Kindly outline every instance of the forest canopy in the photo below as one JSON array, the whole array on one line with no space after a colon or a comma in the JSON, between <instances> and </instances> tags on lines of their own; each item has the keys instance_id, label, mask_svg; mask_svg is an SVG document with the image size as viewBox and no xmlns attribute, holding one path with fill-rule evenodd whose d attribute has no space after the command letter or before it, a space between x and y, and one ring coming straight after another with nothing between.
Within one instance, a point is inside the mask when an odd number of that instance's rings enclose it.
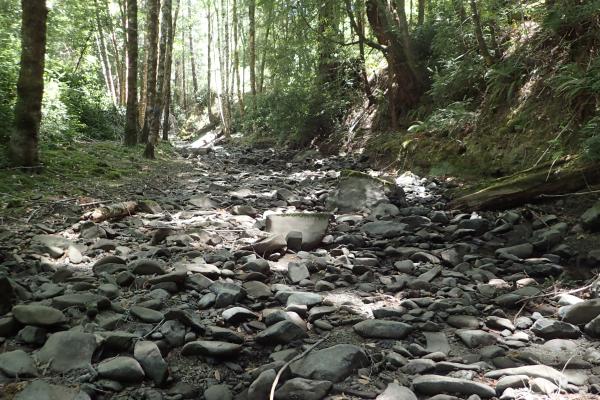
<instances>
[{"instance_id":1,"label":"forest canopy","mask_svg":"<svg viewBox=\"0 0 600 400\"><path fill-rule=\"evenodd\" d=\"M546 160L576 148L593 159L600 156L598 103L600 62L598 57L600 1L406 0L344 0L323 2L310 0L155 0L33 1L3 0L0 5L0 132L4 143L12 142L12 164L38 165L37 147L77 141L112 140L146 145L145 156L153 158L153 146L175 134L190 138L204 129L218 128L227 137L236 132L244 133L253 143L267 141L301 147L322 143L347 133L346 143L355 139L354 132L384 132L373 135L376 152L388 152L394 158L408 145L426 136L449 141L460 155L471 144L467 139L475 132L491 137L492 147L502 140L493 137L500 128L504 136L533 134L539 155ZM556 119L555 104L547 98L561 98L562 118ZM21 123L24 115L30 115L40 128ZM35 147L28 157L14 150L19 147ZM32 64L43 73L37 84ZM37 53L24 45L28 40L37 45ZM36 102L42 101L40 118L36 118ZM47 19L41 20L41 9L47 9ZM541 125L550 135L535 132ZM531 123L534 113L540 123Z\"/></svg>"}]
</instances>

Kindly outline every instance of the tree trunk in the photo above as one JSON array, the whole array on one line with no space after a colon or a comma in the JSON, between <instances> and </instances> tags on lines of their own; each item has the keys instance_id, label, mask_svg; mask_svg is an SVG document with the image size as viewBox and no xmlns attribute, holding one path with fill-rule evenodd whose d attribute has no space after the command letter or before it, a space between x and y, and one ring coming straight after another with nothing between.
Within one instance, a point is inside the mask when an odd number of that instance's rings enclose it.
<instances>
[{"instance_id":1,"label":"tree trunk","mask_svg":"<svg viewBox=\"0 0 600 400\"><path fill-rule=\"evenodd\" d=\"M234 55L234 71L237 90L238 103L240 115L242 118L244 114L244 102L242 94L241 82L239 66L240 62L238 41L239 40L238 23L239 23L238 18L237 1L233 0L233 6L232 4L233 14L233 29L234 43L233 47Z\"/></svg>"},{"instance_id":2,"label":"tree trunk","mask_svg":"<svg viewBox=\"0 0 600 400\"><path fill-rule=\"evenodd\" d=\"M117 92L115 88L114 81L111 64L109 59L108 54L102 22L100 12L100 8L97 0L94 0L96 23L97 25L99 54L103 64L103 69L108 92L114 107L117 107Z\"/></svg>"},{"instance_id":3,"label":"tree trunk","mask_svg":"<svg viewBox=\"0 0 600 400\"><path fill-rule=\"evenodd\" d=\"M408 25L404 8L404 0L397 0L390 8L384 0L367 0L366 5L368 20L380 46L385 49L384 53L388 63L389 89L388 101L392 128L397 128L397 117L411 108L418 102L423 92L423 85L420 72L416 64L408 31Z\"/></svg>"},{"instance_id":4,"label":"tree trunk","mask_svg":"<svg viewBox=\"0 0 600 400\"><path fill-rule=\"evenodd\" d=\"M182 42L182 50L181 73L181 93L182 107L185 112L188 108L187 97L187 85L186 62L186 57L185 34L185 29L181 30L182 38L181 36Z\"/></svg>"},{"instance_id":5,"label":"tree trunk","mask_svg":"<svg viewBox=\"0 0 600 400\"><path fill-rule=\"evenodd\" d=\"M328 32L331 30L337 32L334 3L330 1L320 2L318 9L318 48L319 54L317 70L317 84L323 84L333 82L336 76L337 62L335 55L335 48Z\"/></svg>"},{"instance_id":6,"label":"tree trunk","mask_svg":"<svg viewBox=\"0 0 600 400\"><path fill-rule=\"evenodd\" d=\"M162 20L159 49L159 56L157 78L157 91L155 97L155 102L152 115L150 122L149 136L144 153L145 158L155 159L154 148L158 141L161 120L164 103L165 77L167 66L167 45L172 27L172 0L163 0L162 9Z\"/></svg>"},{"instance_id":7,"label":"tree trunk","mask_svg":"<svg viewBox=\"0 0 600 400\"><path fill-rule=\"evenodd\" d=\"M494 59L490 53L487 45L485 41L482 29L480 17L477 7L476 0L469 0L472 14L472 18L474 26L475 31L475 35L477 40L479 51L481 55L484 59L487 65L490 66L494 63Z\"/></svg>"},{"instance_id":8,"label":"tree trunk","mask_svg":"<svg viewBox=\"0 0 600 400\"><path fill-rule=\"evenodd\" d=\"M227 8L224 0L221 0L221 15L217 14L217 30L218 34L217 39L219 52L220 86L219 104L224 136L229 138L231 125L230 124L228 87L229 77L228 70L229 66L228 59L228 40L229 38L228 29Z\"/></svg>"},{"instance_id":9,"label":"tree trunk","mask_svg":"<svg viewBox=\"0 0 600 400\"><path fill-rule=\"evenodd\" d=\"M187 5L189 30L188 32L189 36L189 44L190 58L192 79L193 89L194 105L196 101L196 96L198 92L198 84L196 72L196 63L194 49L193 44L192 23L191 0L189 0Z\"/></svg>"},{"instance_id":10,"label":"tree trunk","mask_svg":"<svg viewBox=\"0 0 600 400\"><path fill-rule=\"evenodd\" d=\"M143 128L142 127L141 142L145 144L149 141L150 127L156 105L156 90L158 58L157 52L160 0L148 0L147 43L147 54L148 52L147 67L148 70L146 84L147 88L146 99L146 109Z\"/></svg>"},{"instance_id":11,"label":"tree trunk","mask_svg":"<svg viewBox=\"0 0 600 400\"><path fill-rule=\"evenodd\" d=\"M128 83L126 116L125 137L124 141L126 146L134 146L137 142L137 131L138 127L137 116L137 109L138 105L137 92L138 56L138 28L137 5L137 0L127 0L127 34L128 74L127 79Z\"/></svg>"},{"instance_id":12,"label":"tree trunk","mask_svg":"<svg viewBox=\"0 0 600 400\"><path fill-rule=\"evenodd\" d=\"M225 80L224 89L224 101L223 103L226 122L224 126L224 134L225 138L229 138L231 134L232 117L231 116L231 98L229 90L229 83L231 78L230 71L230 38L229 15L228 8L229 0L221 0L223 21L224 23L223 27L224 33L224 68L222 71Z\"/></svg>"},{"instance_id":13,"label":"tree trunk","mask_svg":"<svg viewBox=\"0 0 600 400\"><path fill-rule=\"evenodd\" d=\"M597 163L585 164L578 159L565 158L558 161L537 166L510 176L498 179L489 186L483 189L455 199L450 204L450 208L465 210L495 210L516 207L526 203L557 195L574 192L583 189L600 182L600 167Z\"/></svg>"},{"instance_id":14,"label":"tree trunk","mask_svg":"<svg viewBox=\"0 0 600 400\"><path fill-rule=\"evenodd\" d=\"M369 82L366 68L365 49L365 27L363 10L359 9L356 17L352 9L352 5L350 0L345 0L346 10L352 27L358 37L361 80L363 80L363 85L366 97L369 101L369 104L374 104L375 100Z\"/></svg>"},{"instance_id":15,"label":"tree trunk","mask_svg":"<svg viewBox=\"0 0 600 400\"><path fill-rule=\"evenodd\" d=\"M270 12L268 20L263 43L264 43L263 48L260 65L259 77L258 88L258 93L262 93L264 89L264 83L265 71L267 55L267 45L269 42L269 35L271 31L272 25L272 17L271 19L272 9Z\"/></svg>"},{"instance_id":16,"label":"tree trunk","mask_svg":"<svg viewBox=\"0 0 600 400\"><path fill-rule=\"evenodd\" d=\"M125 80L125 69L123 63L123 61L120 56L120 50L117 41L115 29L112 18L110 14L109 4L108 0L104 0L104 8L107 26L110 36L116 73L116 87L115 89L117 101L119 105L125 105L125 94L124 89L126 86L124 82Z\"/></svg>"},{"instance_id":17,"label":"tree trunk","mask_svg":"<svg viewBox=\"0 0 600 400\"><path fill-rule=\"evenodd\" d=\"M256 110L256 96L257 92L256 77L256 23L255 19L256 5L256 0L249 0L249 27L248 38L249 54L250 82L253 105L254 110Z\"/></svg>"},{"instance_id":18,"label":"tree trunk","mask_svg":"<svg viewBox=\"0 0 600 400\"><path fill-rule=\"evenodd\" d=\"M21 53L19 77L17 83L17 98L15 108L15 129L11 136L9 147L10 158L15 166L24 167L37 167L39 163L38 142L44 82L43 80L45 59L46 41L46 24L48 11L44 0L22 0Z\"/></svg>"},{"instance_id":19,"label":"tree trunk","mask_svg":"<svg viewBox=\"0 0 600 400\"><path fill-rule=\"evenodd\" d=\"M425 12L426 0L418 0L418 14L417 23L419 27L422 27L424 23L425 16Z\"/></svg>"},{"instance_id":20,"label":"tree trunk","mask_svg":"<svg viewBox=\"0 0 600 400\"><path fill-rule=\"evenodd\" d=\"M207 29L208 33L207 44L207 106L208 118L210 123L214 122L215 117L212 111L212 59L211 55L212 47L212 20L211 7L211 3L209 0L207 7Z\"/></svg>"},{"instance_id":21,"label":"tree trunk","mask_svg":"<svg viewBox=\"0 0 600 400\"><path fill-rule=\"evenodd\" d=\"M165 73L164 92L164 103L162 139L166 142L169 138L170 121L169 123L170 116L171 96L172 96L171 89L171 75L173 60L173 53L174 41L180 4L180 0L176 0L176 7L170 28L167 46L167 56Z\"/></svg>"}]
</instances>

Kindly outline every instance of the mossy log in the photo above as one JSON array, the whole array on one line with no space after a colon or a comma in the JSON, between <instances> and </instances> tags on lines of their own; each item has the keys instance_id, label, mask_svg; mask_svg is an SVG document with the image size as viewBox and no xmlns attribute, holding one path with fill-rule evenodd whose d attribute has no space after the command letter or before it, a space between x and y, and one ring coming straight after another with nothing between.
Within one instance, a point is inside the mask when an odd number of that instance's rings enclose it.
<instances>
[{"instance_id":1,"label":"mossy log","mask_svg":"<svg viewBox=\"0 0 600 400\"><path fill-rule=\"evenodd\" d=\"M100 222L113 219L122 218L133 214L137 211L138 207L138 203L134 201L128 201L126 202L116 203L101 207L95 209L83 215L82 219L91 220L95 222Z\"/></svg>"},{"instance_id":2,"label":"mossy log","mask_svg":"<svg viewBox=\"0 0 600 400\"><path fill-rule=\"evenodd\" d=\"M575 192L594 184L600 183L600 163L584 163L578 158L566 157L557 161L537 166L496 180L486 187L469 194L454 199L449 205L453 208L463 210L498 210L519 206L526 203L541 200L547 195L556 195Z\"/></svg>"}]
</instances>

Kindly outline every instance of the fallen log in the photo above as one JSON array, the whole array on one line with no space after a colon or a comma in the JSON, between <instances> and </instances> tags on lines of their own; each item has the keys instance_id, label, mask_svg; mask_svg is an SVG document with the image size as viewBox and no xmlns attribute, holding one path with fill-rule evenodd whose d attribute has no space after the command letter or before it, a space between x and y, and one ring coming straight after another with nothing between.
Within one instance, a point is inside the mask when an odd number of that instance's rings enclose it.
<instances>
[{"instance_id":1,"label":"fallen log","mask_svg":"<svg viewBox=\"0 0 600 400\"><path fill-rule=\"evenodd\" d=\"M600 163L584 163L579 157L565 157L554 162L541 165L522 171L510 176L497 179L485 188L454 199L449 203L451 208L468 211L481 210L499 210L519 206L529 202L541 201L545 196L563 194L577 191L595 184L600 183Z\"/></svg>"},{"instance_id":2,"label":"fallen log","mask_svg":"<svg viewBox=\"0 0 600 400\"><path fill-rule=\"evenodd\" d=\"M138 208L138 203L134 201L125 201L127 202L116 203L101 207L95 209L89 212L85 213L82 217L82 219L89 220L96 222L101 222L106 220L122 218L131 215L135 213Z\"/></svg>"}]
</instances>

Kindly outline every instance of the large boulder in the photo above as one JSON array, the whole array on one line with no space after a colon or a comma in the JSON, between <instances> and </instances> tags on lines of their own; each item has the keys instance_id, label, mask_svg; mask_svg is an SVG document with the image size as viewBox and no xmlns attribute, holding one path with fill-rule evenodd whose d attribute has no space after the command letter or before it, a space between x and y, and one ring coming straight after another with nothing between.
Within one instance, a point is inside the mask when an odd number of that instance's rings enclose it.
<instances>
[{"instance_id":1,"label":"large boulder","mask_svg":"<svg viewBox=\"0 0 600 400\"><path fill-rule=\"evenodd\" d=\"M600 231L600 201L588 209L582 214L581 219L583 226L587 229L591 231Z\"/></svg>"},{"instance_id":2,"label":"large boulder","mask_svg":"<svg viewBox=\"0 0 600 400\"><path fill-rule=\"evenodd\" d=\"M371 209L381 202L388 202L388 198L386 194L385 181L375 179L363 174L344 176L339 180L338 187L327 199L326 204L327 209L332 210L337 210L341 213L348 213L356 211L361 211L365 209Z\"/></svg>"},{"instance_id":3,"label":"large boulder","mask_svg":"<svg viewBox=\"0 0 600 400\"><path fill-rule=\"evenodd\" d=\"M84 392L77 389L65 386L50 384L41 380L34 380L26 385L24 389L14 396L14 400L90 400L90 397Z\"/></svg>"},{"instance_id":4,"label":"large boulder","mask_svg":"<svg viewBox=\"0 0 600 400\"><path fill-rule=\"evenodd\" d=\"M76 369L85 368L90 365L92 356L97 346L97 343L95 335L87 333L72 331L63 331L52 334L48 339L40 351L36 355L37 360L42 364L49 364L51 370L61 373Z\"/></svg>"},{"instance_id":5,"label":"large boulder","mask_svg":"<svg viewBox=\"0 0 600 400\"><path fill-rule=\"evenodd\" d=\"M364 350L359 347L348 344L339 344L334 346L313 352L302 359L290 364L291 374L309 379L326 380L336 382L342 381L356 370L369 365L369 359Z\"/></svg>"},{"instance_id":6,"label":"large boulder","mask_svg":"<svg viewBox=\"0 0 600 400\"><path fill-rule=\"evenodd\" d=\"M66 322L67 319L63 312L55 308L49 307L47 306L31 304L32 305L18 305L13 307L12 312L16 320L25 325L44 326L49 326L58 325Z\"/></svg>"}]
</instances>

